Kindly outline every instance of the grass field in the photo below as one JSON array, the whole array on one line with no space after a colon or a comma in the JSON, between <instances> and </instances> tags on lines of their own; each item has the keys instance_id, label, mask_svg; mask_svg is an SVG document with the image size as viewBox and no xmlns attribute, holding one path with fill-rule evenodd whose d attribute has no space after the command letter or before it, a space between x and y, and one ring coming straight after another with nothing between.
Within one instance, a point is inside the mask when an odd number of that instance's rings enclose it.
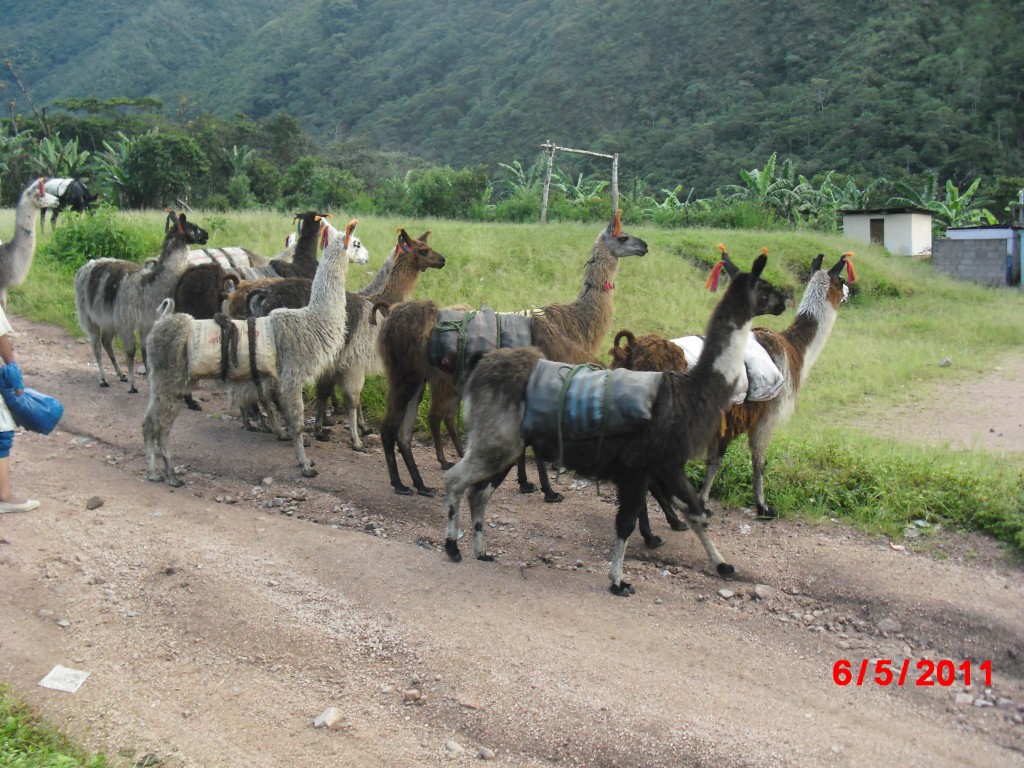
<instances>
[{"instance_id":1,"label":"grass field","mask_svg":"<svg viewBox=\"0 0 1024 768\"><path fill-rule=\"evenodd\" d=\"M643 226L626 228L649 242L648 256L622 261L615 286L616 316L606 349L618 328L675 336L702 332L717 297L702 287L722 241L740 266L748 265L764 246L769 249L768 278L798 300L813 257L824 252L828 264L852 249L858 279L828 344L803 389L796 415L773 437L765 486L769 497L782 514L842 518L863 529L897 536L908 521L920 518L987 531L1019 552L1024 552L1024 496L1020 469L1014 462L983 454L915 447L851 430L849 422L867 414L877 415L906 402L910 394L980 375L1024 342L1024 294L1016 290L986 288L938 276L927 261L912 260L835 235L801 231L672 230ZM365 285L394 243L398 226L415 235L432 229L431 242L448 260L445 268L422 275L415 295L446 304L488 305L503 311L574 299L579 291L583 268L600 226L579 224L517 225L365 217L357 232L371 253L371 264L350 269L350 286ZM11 292L10 311L33 319L54 322L80 335L74 315L73 271L62 266L50 247L51 233L41 231L37 257L25 286ZM242 245L264 255L276 255L292 227L291 216L274 212L196 213L189 217L211 232L210 246ZM726 503L749 505L749 454L739 440L728 453L715 489ZM163 212L120 214L151 237L155 256L165 216ZM379 380L370 382L364 395L370 416L380 418L384 387ZM765 326L781 329L793 320L792 309L780 316L762 319ZM13 231L13 211L0 211L0 237ZM958 361L953 368L940 368L935 363L946 356ZM349 218L336 213L333 224L341 229Z\"/></svg>"}]
</instances>

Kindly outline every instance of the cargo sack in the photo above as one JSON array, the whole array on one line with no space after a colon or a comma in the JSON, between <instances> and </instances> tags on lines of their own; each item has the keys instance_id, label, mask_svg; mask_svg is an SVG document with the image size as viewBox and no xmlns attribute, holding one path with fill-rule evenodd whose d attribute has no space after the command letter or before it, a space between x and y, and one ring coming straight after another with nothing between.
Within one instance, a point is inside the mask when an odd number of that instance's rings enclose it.
<instances>
[{"instance_id":1,"label":"cargo sack","mask_svg":"<svg viewBox=\"0 0 1024 768\"><path fill-rule=\"evenodd\" d=\"M440 310L434 327L428 340L428 359L430 364L452 375L460 382L465 378L467 362L497 348L514 348L528 346L531 342L531 318L498 312L488 307L483 307L478 311Z\"/></svg>"},{"instance_id":2,"label":"cargo sack","mask_svg":"<svg viewBox=\"0 0 1024 768\"><path fill-rule=\"evenodd\" d=\"M752 331L745 350L744 367L730 399L730 404L738 404L747 401L763 401L770 400L777 396L785 382L785 377L779 370L768 353L757 340L756 336ZM672 340L672 343L682 348L687 362L688 369L696 365L703 350L704 340L701 336L688 336Z\"/></svg>"},{"instance_id":3,"label":"cargo sack","mask_svg":"<svg viewBox=\"0 0 1024 768\"><path fill-rule=\"evenodd\" d=\"M527 382L525 411L522 423L522 435L527 442L540 438L559 440L559 455L563 441L597 439L639 431L651 421L651 410L664 374L656 372L639 372L623 369L609 370L590 365L575 365L542 360L536 364Z\"/></svg>"},{"instance_id":4,"label":"cargo sack","mask_svg":"<svg viewBox=\"0 0 1024 768\"><path fill-rule=\"evenodd\" d=\"M219 314L215 320L196 320L188 337L187 350L189 377L194 378L220 378L224 380L257 380L263 376L277 378L276 353L270 317L252 318L245 320L233 320Z\"/></svg>"}]
</instances>

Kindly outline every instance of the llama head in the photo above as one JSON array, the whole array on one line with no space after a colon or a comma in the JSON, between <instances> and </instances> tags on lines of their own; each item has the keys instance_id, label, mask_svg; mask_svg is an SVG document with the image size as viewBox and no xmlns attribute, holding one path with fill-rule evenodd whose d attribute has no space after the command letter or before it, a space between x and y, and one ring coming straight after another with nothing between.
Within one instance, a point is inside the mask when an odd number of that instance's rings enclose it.
<instances>
[{"instance_id":1,"label":"llama head","mask_svg":"<svg viewBox=\"0 0 1024 768\"><path fill-rule=\"evenodd\" d=\"M394 251L396 268L407 258L420 273L431 268L442 268L445 264L445 257L435 251L426 241L431 233L430 229L418 239L411 238L405 230L401 228L398 231L398 241Z\"/></svg>"},{"instance_id":2,"label":"llama head","mask_svg":"<svg viewBox=\"0 0 1024 768\"><path fill-rule=\"evenodd\" d=\"M45 187L46 177L41 177L34 181L24 190L22 198L35 207L41 209L55 208L59 205L59 201L57 197L46 192Z\"/></svg>"},{"instance_id":3,"label":"llama head","mask_svg":"<svg viewBox=\"0 0 1024 768\"><path fill-rule=\"evenodd\" d=\"M200 245L205 244L208 240L208 232L194 223L188 221L184 212L178 215L176 226L178 234L186 244L196 244Z\"/></svg>"},{"instance_id":4,"label":"llama head","mask_svg":"<svg viewBox=\"0 0 1024 768\"><path fill-rule=\"evenodd\" d=\"M720 304L730 306L734 314L737 328L756 316L763 315L780 315L785 309L785 297L782 292L761 277L767 262L767 248L755 260L750 272L738 272L732 278L728 289Z\"/></svg>"},{"instance_id":5,"label":"llama head","mask_svg":"<svg viewBox=\"0 0 1024 768\"><path fill-rule=\"evenodd\" d=\"M366 264L370 258L370 254L362 242L354 233L357 222L353 220L346 228L346 233L338 230L325 220L322 220L321 245L325 252L331 243L336 242L336 247L344 249L347 254L348 262L356 264Z\"/></svg>"},{"instance_id":6,"label":"llama head","mask_svg":"<svg viewBox=\"0 0 1024 768\"><path fill-rule=\"evenodd\" d=\"M819 317L826 312L833 313L849 296L849 286L842 274L845 268L850 283L854 282L855 276L852 266L853 253L844 253L834 266L826 270L823 266L824 254L819 254L812 263L812 273L797 313Z\"/></svg>"},{"instance_id":7,"label":"llama head","mask_svg":"<svg viewBox=\"0 0 1024 768\"><path fill-rule=\"evenodd\" d=\"M604 245L610 255L616 258L632 256L644 256L648 250L648 244L641 239L624 232L621 225L621 208L615 212L611 222L598 238L597 245Z\"/></svg>"}]
</instances>

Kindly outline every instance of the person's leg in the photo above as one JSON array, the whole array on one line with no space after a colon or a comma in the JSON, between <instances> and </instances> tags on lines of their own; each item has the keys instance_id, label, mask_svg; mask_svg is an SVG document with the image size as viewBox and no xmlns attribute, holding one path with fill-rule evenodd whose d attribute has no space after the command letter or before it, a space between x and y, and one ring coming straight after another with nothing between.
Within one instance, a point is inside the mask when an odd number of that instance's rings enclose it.
<instances>
[{"instance_id":1,"label":"person's leg","mask_svg":"<svg viewBox=\"0 0 1024 768\"><path fill-rule=\"evenodd\" d=\"M26 507L26 509L34 509L39 503L15 493L12 488L10 480L10 451L14 434L12 430L5 432L0 432L0 504L15 507ZM6 509L2 511L18 511Z\"/></svg>"}]
</instances>

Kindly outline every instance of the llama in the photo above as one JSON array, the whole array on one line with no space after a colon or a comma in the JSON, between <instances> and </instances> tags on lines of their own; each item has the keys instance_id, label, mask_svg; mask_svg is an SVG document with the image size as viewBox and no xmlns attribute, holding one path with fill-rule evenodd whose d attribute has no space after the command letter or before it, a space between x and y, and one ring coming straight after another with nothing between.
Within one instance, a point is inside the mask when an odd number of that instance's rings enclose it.
<instances>
[{"instance_id":1,"label":"llama","mask_svg":"<svg viewBox=\"0 0 1024 768\"><path fill-rule=\"evenodd\" d=\"M395 451L396 441L413 484L420 495L432 496L434 492L423 483L411 451L411 440L416 412L426 384L446 374L428 361L428 342L437 322L438 309L435 303L427 301L406 303L395 307L384 324L379 336L381 355L388 377L388 396L387 409L380 432L391 483L397 494L408 495L412 493L399 476ZM552 304L531 313L530 343L540 348L549 359L573 363L595 363L601 340L608 334L613 318L613 291L620 258L643 255L649 250L643 240L622 231L620 211L616 211L612 221L597 237L584 270L583 284L576 301L566 304ZM552 490L541 467L546 500L561 500ZM521 474L521 490L533 490L525 483L525 474ZM455 390L461 386L461 376L455 375ZM437 412L444 413L451 406L445 406Z\"/></svg>"},{"instance_id":2,"label":"llama","mask_svg":"<svg viewBox=\"0 0 1024 768\"><path fill-rule=\"evenodd\" d=\"M376 346L380 326L375 322L377 306L388 306L410 300L420 273L431 268L443 268L446 260L427 243L428 231L420 240L413 240L402 228L393 257L391 269L379 291L364 297L353 293L347 297L348 317L348 337L332 372L318 380L316 431L321 440L327 401L336 385L340 386L349 408L350 443L353 450L365 453L366 449L360 435L367 430L362 417L361 394L366 375L379 373L382 363Z\"/></svg>"},{"instance_id":3,"label":"llama","mask_svg":"<svg viewBox=\"0 0 1024 768\"><path fill-rule=\"evenodd\" d=\"M109 356L119 380L129 382L129 393L138 393L135 384L135 331L140 333L144 365L146 362L146 338L156 318L156 307L162 300L171 296L187 264L188 244L204 244L209 236L204 229L188 221L184 213L177 216L171 211L166 221L165 239L160 257L154 264L144 267L134 262L109 258L91 260L78 270L75 277L75 300L79 324L89 337L96 361L100 386L107 387L101 352L101 345ZM114 354L112 343L115 335L121 339L127 358L127 377L121 370Z\"/></svg>"},{"instance_id":4,"label":"llama","mask_svg":"<svg viewBox=\"0 0 1024 768\"><path fill-rule=\"evenodd\" d=\"M702 502L707 502L714 479L730 442L747 432L753 472L752 486L756 505L756 517L760 520L773 520L778 513L766 503L763 486L767 448L775 427L787 420L795 409L799 391L827 342L838 315L838 307L849 297L849 287L841 273L845 267L850 284L856 280L852 265L853 253L846 253L828 270L822 268L824 255L820 254L813 260L811 276L793 322L786 330L779 332L764 328L753 329L758 341L784 376L785 383L775 399L735 404L726 411L724 431L716 432L709 446L705 475L700 494Z\"/></svg>"},{"instance_id":5,"label":"llama","mask_svg":"<svg viewBox=\"0 0 1024 768\"><path fill-rule=\"evenodd\" d=\"M232 381L231 387L245 391L251 402L261 395L268 401L274 397L279 406L285 429L291 438L302 476L314 477L319 473L306 455L303 442L303 384L316 378L333 363L344 342L346 334L346 300L345 283L348 269L347 242L342 242L339 247L325 249L312 284L309 305L296 309L279 309L267 318L264 335L275 357L274 364L258 371L256 351L250 348L242 365L235 365L235 371L252 371L250 381ZM230 335L227 329L237 329L231 320L222 315L213 321L198 321L187 315L173 312L173 299L161 304L162 317L155 323L148 342L151 365L149 402L143 425L149 480L176 486L184 484L175 474L166 442L181 405L182 399L197 378L216 378L219 374L199 373L188 347L204 323L214 323L224 331L220 338L222 354L219 378L226 379L229 371ZM251 345L255 347L256 330L250 326L248 336ZM164 473L157 470L157 455L163 459Z\"/></svg>"},{"instance_id":6,"label":"llama","mask_svg":"<svg viewBox=\"0 0 1024 768\"><path fill-rule=\"evenodd\" d=\"M757 519L772 520L778 515L766 502L763 491L763 476L767 447L773 430L793 412L800 387L824 346L836 319L839 304L846 300L849 290L841 275L845 264L850 282L854 280L851 261L853 253L846 253L829 271L822 268L823 254L819 254L812 263L810 278L795 319L787 330L780 332L755 327L752 332L758 344L765 349L784 378L784 385L774 398L733 403L726 411L722 428L714 434L708 448L705 475L699 498L706 504L713 481L729 443L738 436L747 433L750 446ZM618 333L611 354L613 368L626 368L638 371L687 371L687 360L678 344L655 334L635 338L627 329ZM668 506L661 504L673 529L680 523Z\"/></svg>"},{"instance_id":7,"label":"llama","mask_svg":"<svg viewBox=\"0 0 1024 768\"><path fill-rule=\"evenodd\" d=\"M76 178L50 178L45 181L45 191L57 199L56 205L46 207L51 211L51 230L55 228L59 213L65 210L70 210L80 213L84 212L92 203L99 199L99 195L90 193L82 179ZM45 221L46 209L41 214L40 222Z\"/></svg>"},{"instance_id":8,"label":"llama","mask_svg":"<svg viewBox=\"0 0 1024 768\"><path fill-rule=\"evenodd\" d=\"M45 191L45 178L39 178L31 183L22 193L16 206L14 235L8 243L0 243L0 308L7 310L7 290L13 286L21 286L28 274L35 254L37 211L57 206L57 198Z\"/></svg>"},{"instance_id":9,"label":"llama","mask_svg":"<svg viewBox=\"0 0 1024 768\"><path fill-rule=\"evenodd\" d=\"M648 488L655 488L667 498L686 503L686 517L720 576L731 576L736 570L724 560L707 534L707 511L683 472L685 461L703 451L719 423L743 364L743 353L754 316L781 313L785 305L784 295L760 277L768 258L762 254L755 262L752 271L734 277L707 325L705 352L698 364L686 374L669 373L601 372L624 374L626 383L647 394L645 418L616 430L605 428L608 411L591 432L575 436L572 431L562 432L568 410L556 410L553 418L527 418L539 402L558 403L563 384L556 369L572 367L544 361L538 348L496 350L482 357L465 386L466 419L469 426L465 456L445 475L447 522L445 549L451 561L462 560L457 541L462 494L469 488L473 531L473 554L479 560L493 560L484 547L484 515L488 499L528 444L544 460L558 459L561 464L585 474L617 483L619 505L615 523L616 535L609 574L613 594L627 596L635 590L623 577L623 562L628 539L646 506ZM554 366L556 376L537 377L547 366Z\"/></svg>"}]
</instances>

